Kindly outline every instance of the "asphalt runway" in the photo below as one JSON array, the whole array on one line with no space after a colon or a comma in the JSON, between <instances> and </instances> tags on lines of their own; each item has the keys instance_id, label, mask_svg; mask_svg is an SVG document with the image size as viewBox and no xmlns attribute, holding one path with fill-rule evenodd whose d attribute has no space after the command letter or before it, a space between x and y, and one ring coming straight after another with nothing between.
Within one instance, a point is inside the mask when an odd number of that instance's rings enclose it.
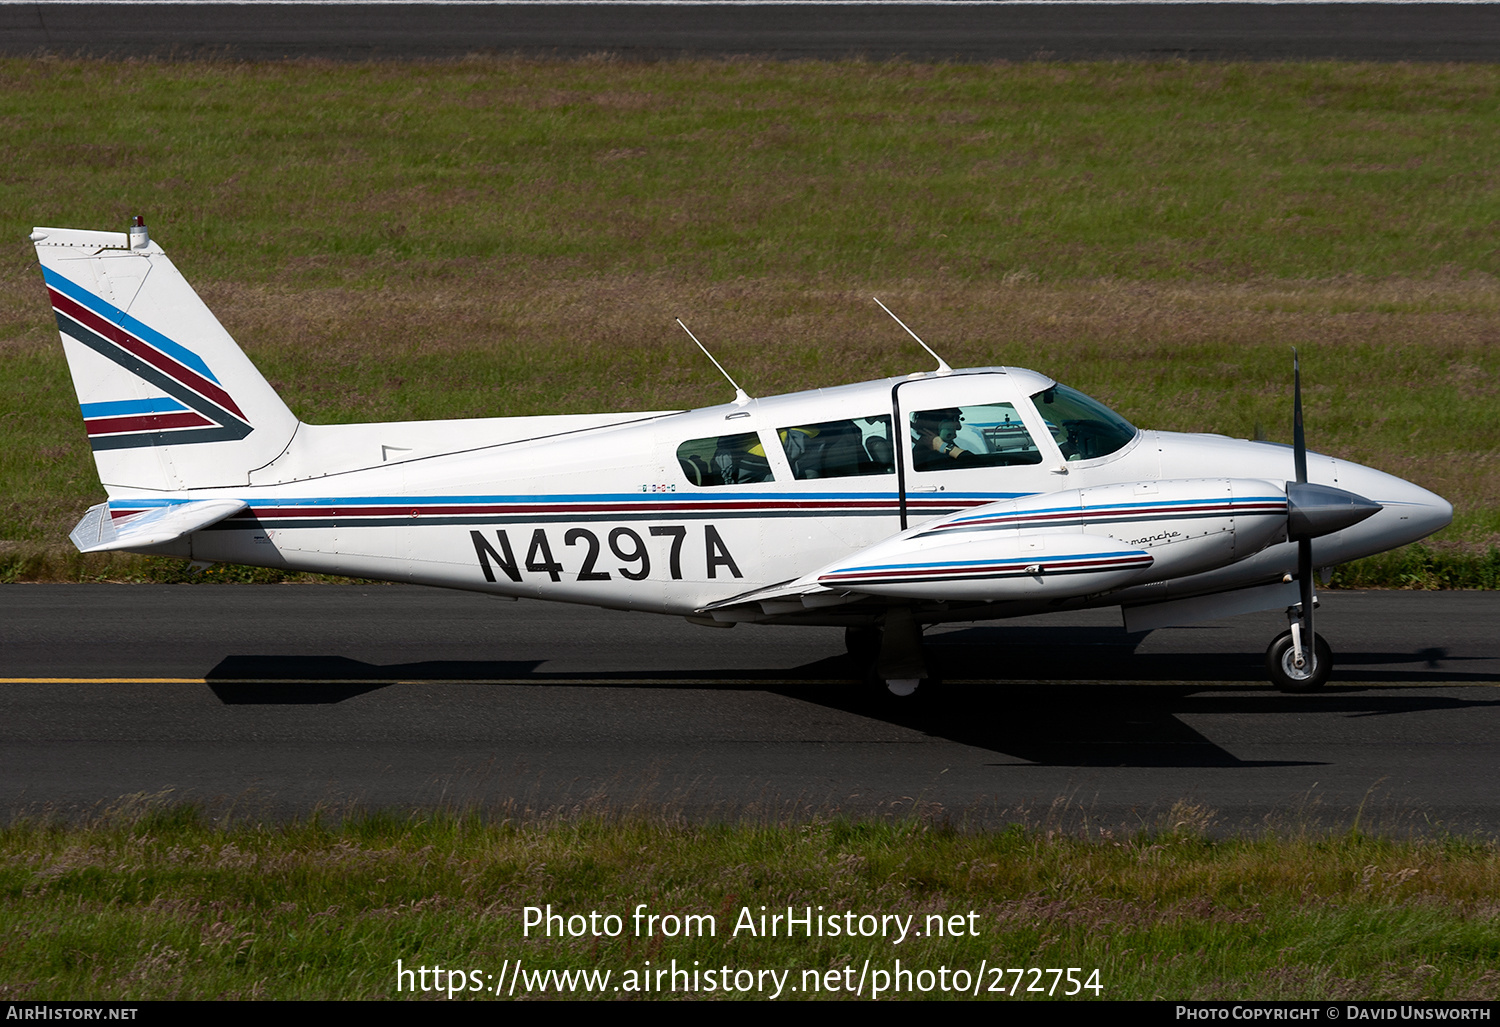
<instances>
[{"instance_id":1,"label":"asphalt runway","mask_svg":"<svg viewBox=\"0 0 1500 1027\"><path fill-rule=\"evenodd\" d=\"M607 53L633 58L754 55L781 58L847 58L979 61L1051 59L1346 59L1489 62L1500 58L1500 18L1493 3L1212 3L798 4L485 3L409 4L110 4L41 2L0 4L0 53L12 56L49 54L121 57L204 57L258 60L313 57L338 59L451 58L490 53L571 57Z\"/></svg>"},{"instance_id":2,"label":"asphalt runway","mask_svg":"<svg viewBox=\"0 0 1500 1027\"><path fill-rule=\"evenodd\" d=\"M293 816L314 809L446 807L533 812L584 807L676 812L691 818L925 814L972 822L1132 828L1186 815L1221 830L1364 827L1393 832L1500 833L1500 633L1494 630L1500 597L1492 593L1325 593L1319 622L1340 661L1332 685L1318 696L1281 696L1261 681L1261 652L1283 621L1276 613L1130 636L1110 611L935 629L928 636L947 685L920 704L901 704L855 681L837 629L701 628L675 619L397 586L10 586L0 589L0 799L7 813L87 815L137 794L186 799L251 816Z\"/></svg>"}]
</instances>

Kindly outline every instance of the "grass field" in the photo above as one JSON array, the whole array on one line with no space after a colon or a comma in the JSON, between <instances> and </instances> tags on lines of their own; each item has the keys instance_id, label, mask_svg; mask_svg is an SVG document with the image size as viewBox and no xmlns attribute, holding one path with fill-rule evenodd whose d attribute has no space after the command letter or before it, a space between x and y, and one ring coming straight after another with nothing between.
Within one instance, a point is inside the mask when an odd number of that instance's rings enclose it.
<instances>
[{"instance_id":1,"label":"grass field","mask_svg":"<svg viewBox=\"0 0 1500 1027\"><path fill-rule=\"evenodd\" d=\"M173 575L151 562L66 559L66 530L100 492L26 234L33 224L120 229L137 212L299 415L310 422L698 406L727 399L726 387L671 321L681 315L754 395L910 371L928 362L868 299L878 293L956 366L999 363L1036 367L1105 400L1143 427L1289 438L1289 347L1303 351L1311 445L1413 479L1455 502L1456 523L1422 552L1355 569L1360 583L1481 584L1493 576L1500 531L1500 311L1499 68L1487 65L1240 64L946 65L847 63L542 61L514 59L425 64L0 62L0 222L14 241L0 262L0 397L6 441L0 471L0 578Z\"/></svg>"},{"instance_id":2,"label":"grass field","mask_svg":"<svg viewBox=\"0 0 1500 1027\"><path fill-rule=\"evenodd\" d=\"M1382 840L1351 832L1211 840L1202 832L1212 813L1186 805L1137 833L1026 829L970 834L934 818L860 824L839 819L691 827L668 816L613 817L578 811L559 817L377 816L265 826L213 823L206 810L140 799L71 829L24 822L0 834L0 999L378 999L405 997L485 998L520 960L519 997L770 997L782 973L781 998L870 996L885 972L886 997L978 997L1106 999L1495 999L1500 996L1500 852L1491 842ZM881 936L829 935L827 917L901 917L924 937ZM822 936L763 935L759 918L788 908L822 925ZM705 976L644 990L647 970L730 970L738 987L709 987ZM611 974L593 989L532 978L550 971ZM397 993L397 959L405 969L442 967L443 976L412 977ZM1008 968L1058 968L1063 974L1013 975ZM545 934L548 908L561 919Z\"/></svg>"}]
</instances>

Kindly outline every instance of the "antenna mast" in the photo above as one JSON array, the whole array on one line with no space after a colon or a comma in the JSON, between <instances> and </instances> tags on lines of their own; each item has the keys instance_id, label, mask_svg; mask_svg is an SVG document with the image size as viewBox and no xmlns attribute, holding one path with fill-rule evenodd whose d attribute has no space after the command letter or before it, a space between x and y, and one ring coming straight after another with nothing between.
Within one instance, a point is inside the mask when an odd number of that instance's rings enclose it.
<instances>
[{"instance_id":1,"label":"antenna mast","mask_svg":"<svg viewBox=\"0 0 1500 1027\"><path fill-rule=\"evenodd\" d=\"M876 297L872 297L877 304L889 315L938 362L937 374L944 375L953 373L951 367L929 346L882 302Z\"/></svg>"},{"instance_id":2,"label":"antenna mast","mask_svg":"<svg viewBox=\"0 0 1500 1027\"><path fill-rule=\"evenodd\" d=\"M684 323L679 316L676 321L733 387L736 393L735 405L742 406L746 405L750 402L750 398Z\"/></svg>"}]
</instances>

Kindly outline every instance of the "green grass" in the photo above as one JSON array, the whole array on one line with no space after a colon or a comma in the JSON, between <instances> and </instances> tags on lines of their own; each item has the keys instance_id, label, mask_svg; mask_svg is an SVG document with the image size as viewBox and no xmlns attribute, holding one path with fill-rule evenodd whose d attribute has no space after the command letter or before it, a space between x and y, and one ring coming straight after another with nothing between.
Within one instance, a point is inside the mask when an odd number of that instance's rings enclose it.
<instances>
[{"instance_id":1,"label":"green grass","mask_svg":"<svg viewBox=\"0 0 1500 1027\"><path fill-rule=\"evenodd\" d=\"M804 971L887 969L978 971L980 965L1098 969L1104 999L1494 999L1500 996L1500 851L1491 843L1393 840L1307 831L1217 840L1202 832L1213 816L1202 808L1179 806L1159 822L1128 833L1027 828L973 832L930 816L885 823L822 818L793 823L742 821L690 826L665 813L606 816L584 810L483 817L462 814L366 815L272 824L138 797L84 825L23 821L0 833L0 993L6 1000L229 998L374 999L396 997L395 967L430 967L499 974L508 959L535 970L609 970L617 985L626 971L667 966L789 971L795 987ZM786 908L909 916L920 930L929 916L960 917L963 936L910 938L766 937L733 931L745 908L755 917ZM522 928L525 906L548 907L563 916L613 913L622 919L614 937L546 935ZM641 903L648 913L711 916L713 937L636 932L631 916Z\"/></svg>"},{"instance_id":2,"label":"green grass","mask_svg":"<svg viewBox=\"0 0 1500 1027\"><path fill-rule=\"evenodd\" d=\"M510 60L422 64L169 64L10 60L0 65L7 148L15 156L0 192L0 209L80 223L120 224L139 208L149 209L180 251L205 253L208 276L273 280L290 260L315 282L401 275L400 261L444 262L457 274L479 262L522 265L575 276L664 270L711 281L772 277L820 279L983 278L1023 267L1047 280L1101 277L1242 280L1255 277L1426 276L1436 269L1494 270L1497 224L1494 149L1500 70L1491 65L1293 64L958 65L688 61L644 64Z\"/></svg>"},{"instance_id":3,"label":"green grass","mask_svg":"<svg viewBox=\"0 0 1500 1027\"><path fill-rule=\"evenodd\" d=\"M1436 557L1468 568L1500 543L1500 294L1499 65L1108 63L1076 65L478 59L424 64L0 61L0 225L16 242L0 254L0 402L7 446L0 450L0 570L12 577L134 575L145 565L73 561L56 551L82 509L101 498L26 233L35 224L119 229L136 212L300 416L312 422L698 406L728 398L724 384L671 321L681 315L754 395L908 372L928 362L868 299L878 293L956 366L1001 363L1036 367L1109 402L1139 426L1289 438L1289 347L1302 350L1311 445L1419 482L1456 503L1455 525L1430 543ZM1440 584L1475 577L1467 570L1423 578Z\"/></svg>"},{"instance_id":4,"label":"green grass","mask_svg":"<svg viewBox=\"0 0 1500 1027\"><path fill-rule=\"evenodd\" d=\"M1330 585L1337 588L1384 588L1393 587L1428 590L1447 589L1475 589L1494 590L1500 587L1500 548L1492 546L1484 552L1465 552L1452 549L1435 549L1430 545L1419 543L1392 552L1352 562L1336 569Z\"/></svg>"}]
</instances>

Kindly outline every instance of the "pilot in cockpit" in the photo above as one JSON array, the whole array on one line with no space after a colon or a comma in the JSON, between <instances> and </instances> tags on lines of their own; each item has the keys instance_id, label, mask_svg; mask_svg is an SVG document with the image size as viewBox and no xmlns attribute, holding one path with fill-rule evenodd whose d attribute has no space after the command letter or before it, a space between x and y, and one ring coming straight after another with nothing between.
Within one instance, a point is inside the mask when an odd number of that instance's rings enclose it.
<instances>
[{"instance_id":1,"label":"pilot in cockpit","mask_svg":"<svg viewBox=\"0 0 1500 1027\"><path fill-rule=\"evenodd\" d=\"M951 466L953 462L970 455L968 451L956 444L955 440L962 426L962 413L957 409L947 408L943 409L915 412L912 416L913 446L913 466L919 470L928 470L943 466Z\"/></svg>"}]
</instances>

